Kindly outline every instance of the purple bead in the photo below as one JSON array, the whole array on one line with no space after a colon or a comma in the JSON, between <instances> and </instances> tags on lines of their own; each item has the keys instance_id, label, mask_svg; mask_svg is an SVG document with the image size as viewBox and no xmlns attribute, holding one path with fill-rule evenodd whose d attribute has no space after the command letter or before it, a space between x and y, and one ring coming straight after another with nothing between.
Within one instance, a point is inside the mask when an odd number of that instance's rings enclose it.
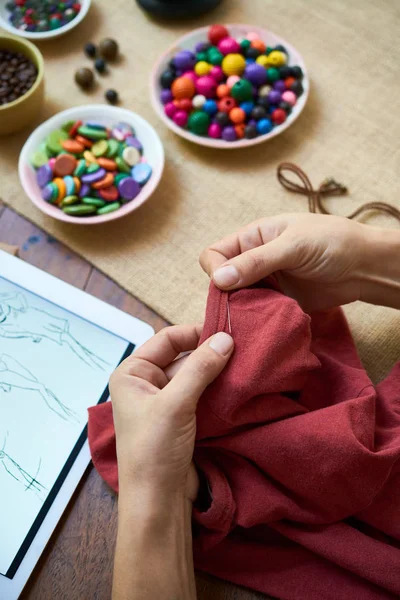
<instances>
[{"instance_id":1,"label":"purple bead","mask_svg":"<svg viewBox=\"0 0 400 600\"><path fill-rule=\"evenodd\" d=\"M266 82L267 76L267 72L265 68L261 65L257 63L251 63L246 66L244 73L244 78L248 79L252 84L256 86L260 86Z\"/></svg>"},{"instance_id":2,"label":"purple bead","mask_svg":"<svg viewBox=\"0 0 400 600\"><path fill-rule=\"evenodd\" d=\"M279 80L275 82L274 81L273 88L276 90L282 93L283 92L287 89L286 86L285 82L283 80Z\"/></svg>"},{"instance_id":3,"label":"purple bead","mask_svg":"<svg viewBox=\"0 0 400 600\"><path fill-rule=\"evenodd\" d=\"M47 163L39 168L36 174L36 177L38 185L42 188L45 186L52 180L53 176L53 172L51 168Z\"/></svg>"},{"instance_id":4,"label":"purple bead","mask_svg":"<svg viewBox=\"0 0 400 600\"><path fill-rule=\"evenodd\" d=\"M78 195L81 198L88 196L90 192L90 185L86 183L81 184L81 188Z\"/></svg>"},{"instance_id":5,"label":"purple bead","mask_svg":"<svg viewBox=\"0 0 400 600\"><path fill-rule=\"evenodd\" d=\"M132 136L128 136L125 140L125 141L127 145L136 148L141 154L143 150L143 147L140 141L136 138Z\"/></svg>"},{"instance_id":6,"label":"purple bead","mask_svg":"<svg viewBox=\"0 0 400 600\"><path fill-rule=\"evenodd\" d=\"M86 183L91 185L91 184L96 182L99 181L105 177L106 173L105 169L101 168L96 171L91 173L84 174L81 178L82 183Z\"/></svg>"},{"instance_id":7,"label":"purple bead","mask_svg":"<svg viewBox=\"0 0 400 600\"><path fill-rule=\"evenodd\" d=\"M271 104L279 104L279 103L281 100L281 93L278 91L273 89L273 90L270 91L268 95L268 100L270 103Z\"/></svg>"},{"instance_id":8,"label":"purple bead","mask_svg":"<svg viewBox=\"0 0 400 600\"><path fill-rule=\"evenodd\" d=\"M226 141L235 141L237 136L236 137L236 132L234 127L232 126L227 126L223 128L221 137Z\"/></svg>"},{"instance_id":9,"label":"purple bead","mask_svg":"<svg viewBox=\"0 0 400 600\"><path fill-rule=\"evenodd\" d=\"M137 196L140 191L140 185L131 177L126 177L119 182L118 186L118 190L122 198L129 201L133 199Z\"/></svg>"},{"instance_id":10,"label":"purple bead","mask_svg":"<svg viewBox=\"0 0 400 600\"><path fill-rule=\"evenodd\" d=\"M172 93L170 89L164 89L161 91L160 98L163 105L164 103L164 105L170 102L172 102L173 98L173 97Z\"/></svg>"},{"instance_id":11,"label":"purple bead","mask_svg":"<svg viewBox=\"0 0 400 600\"><path fill-rule=\"evenodd\" d=\"M42 190L42 197L45 201L50 202L52 198L53 194L53 187L50 185L46 185Z\"/></svg>"},{"instance_id":12,"label":"purple bead","mask_svg":"<svg viewBox=\"0 0 400 600\"><path fill-rule=\"evenodd\" d=\"M196 58L193 52L186 50L182 50L176 54L173 60L174 64L177 69L183 70L192 69L196 62Z\"/></svg>"},{"instance_id":13,"label":"purple bead","mask_svg":"<svg viewBox=\"0 0 400 600\"><path fill-rule=\"evenodd\" d=\"M255 119L251 119L246 123L249 125L255 126L257 125L257 121Z\"/></svg>"}]
</instances>

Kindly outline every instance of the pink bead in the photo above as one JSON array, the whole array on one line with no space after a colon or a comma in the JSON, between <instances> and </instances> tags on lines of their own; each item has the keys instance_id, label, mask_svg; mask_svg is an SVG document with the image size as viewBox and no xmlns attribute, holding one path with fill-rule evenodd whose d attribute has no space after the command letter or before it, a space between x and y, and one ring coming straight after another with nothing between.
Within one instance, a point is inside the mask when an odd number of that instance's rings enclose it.
<instances>
[{"instance_id":1,"label":"pink bead","mask_svg":"<svg viewBox=\"0 0 400 600\"><path fill-rule=\"evenodd\" d=\"M194 71L192 70L190 71L188 71L184 72L182 76L187 77L189 77L195 83L198 78L198 77Z\"/></svg>"},{"instance_id":2,"label":"pink bead","mask_svg":"<svg viewBox=\"0 0 400 600\"><path fill-rule=\"evenodd\" d=\"M182 110L178 110L173 116L173 120L177 125L181 127L185 127L188 119L188 113Z\"/></svg>"},{"instance_id":3,"label":"pink bead","mask_svg":"<svg viewBox=\"0 0 400 600\"><path fill-rule=\"evenodd\" d=\"M148 162L147 158L146 158L142 156L139 162L142 163L146 163Z\"/></svg>"},{"instance_id":4,"label":"pink bead","mask_svg":"<svg viewBox=\"0 0 400 600\"><path fill-rule=\"evenodd\" d=\"M240 52L241 48L239 43L234 39L230 37L221 40L218 45L218 48L222 54L227 55L227 54L236 53Z\"/></svg>"},{"instance_id":5,"label":"pink bead","mask_svg":"<svg viewBox=\"0 0 400 600\"><path fill-rule=\"evenodd\" d=\"M220 83L224 78L224 74L222 69L220 66L216 65L217 66L213 66L209 73L210 76L218 83Z\"/></svg>"},{"instance_id":6,"label":"pink bead","mask_svg":"<svg viewBox=\"0 0 400 600\"><path fill-rule=\"evenodd\" d=\"M230 89L239 81L240 81L240 77L237 75L232 75L230 76L229 76L226 82L226 83Z\"/></svg>"},{"instance_id":7,"label":"pink bead","mask_svg":"<svg viewBox=\"0 0 400 600\"><path fill-rule=\"evenodd\" d=\"M169 102L171 103L167 103L164 107L164 111L167 116L172 119L174 115L177 111L178 110L176 106L175 106L173 102Z\"/></svg>"},{"instance_id":8,"label":"pink bead","mask_svg":"<svg viewBox=\"0 0 400 600\"><path fill-rule=\"evenodd\" d=\"M246 39L250 41L258 40L260 35L255 32L250 32L246 35Z\"/></svg>"},{"instance_id":9,"label":"pink bead","mask_svg":"<svg viewBox=\"0 0 400 600\"><path fill-rule=\"evenodd\" d=\"M50 158L48 162L49 165L52 170L54 171L55 164L56 160L55 158Z\"/></svg>"},{"instance_id":10,"label":"pink bead","mask_svg":"<svg viewBox=\"0 0 400 600\"><path fill-rule=\"evenodd\" d=\"M295 93L294 92L290 90L286 90L282 95L282 100L288 103L292 106L294 106L295 105L297 101L297 97Z\"/></svg>"},{"instance_id":11,"label":"pink bead","mask_svg":"<svg viewBox=\"0 0 400 600\"><path fill-rule=\"evenodd\" d=\"M221 137L222 129L220 125L216 123L211 123L208 129L208 136L212 138L217 139Z\"/></svg>"},{"instance_id":12,"label":"pink bead","mask_svg":"<svg viewBox=\"0 0 400 600\"><path fill-rule=\"evenodd\" d=\"M217 83L214 78L208 75L206 75L199 78L195 83L198 94L204 95L207 98L211 98L215 96L216 86L217 88Z\"/></svg>"}]
</instances>

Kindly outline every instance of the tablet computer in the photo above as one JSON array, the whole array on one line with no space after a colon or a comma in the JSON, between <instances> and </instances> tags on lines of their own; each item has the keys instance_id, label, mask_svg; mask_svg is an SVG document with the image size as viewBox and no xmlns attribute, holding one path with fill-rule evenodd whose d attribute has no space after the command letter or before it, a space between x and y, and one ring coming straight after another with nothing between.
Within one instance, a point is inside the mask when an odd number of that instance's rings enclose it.
<instances>
[{"instance_id":1,"label":"tablet computer","mask_svg":"<svg viewBox=\"0 0 400 600\"><path fill-rule=\"evenodd\" d=\"M153 329L145 323L34 267L17 258L0 251L0 558L0 599L13 600L19 596L87 466L90 460L87 438L87 408L108 400L108 381L112 372L124 358L154 334Z\"/></svg>"}]
</instances>

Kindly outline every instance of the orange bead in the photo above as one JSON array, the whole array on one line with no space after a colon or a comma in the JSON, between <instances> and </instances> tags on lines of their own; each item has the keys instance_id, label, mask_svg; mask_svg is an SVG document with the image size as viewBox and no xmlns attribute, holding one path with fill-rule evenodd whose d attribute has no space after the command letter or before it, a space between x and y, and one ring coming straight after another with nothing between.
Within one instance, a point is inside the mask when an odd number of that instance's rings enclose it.
<instances>
[{"instance_id":1,"label":"orange bead","mask_svg":"<svg viewBox=\"0 0 400 600\"><path fill-rule=\"evenodd\" d=\"M235 130L237 137L238 138L240 139L244 137L245 133L245 129L246 125L243 123L242 123L235 126Z\"/></svg>"},{"instance_id":2,"label":"orange bead","mask_svg":"<svg viewBox=\"0 0 400 600\"><path fill-rule=\"evenodd\" d=\"M76 141L71 139L68 139L64 141L63 140L62 145L63 149L73 154L81 154L84 150L85 149L84 145Z\"/></svg>"},{"instance_id":3,"label":"orange bead","mask_svg":"<svg viewBox=\"0 0 400 600\"><path fill-rule=\"evenodd\" d=\"M233 123L238 124L240 124L244 122L246 118L246 114L244 110L238 107L233 107L229 113L229 117Z\"/></svg>"},{"instance_id":4,"label":"orange bead","mask_svg":"<svg viewBox=\"0 0 400 600\"><path fill-rule=\"evenodd\" d=\"M218 110L219 112L223 112L230 113L232 109L236 106L236 102L234 98L233 98L229 96L222 98L218 103Z\"/></svg>"},{"instance_id":5,"label":"orange bead","mask_svg":"<svg viewBox=\"0 0 400 600\"><path fill-rule=\"evenodd\" d=\"M226 84L219 84L216 90L217 97L222 98L230 95L230 89L228 85Z\"/></svg>"},{"instance_id":6,"label":"orange bead","mask_svg":"<svg viewBox=\"0 0 400 600\"><path fill-rule=\"evenodd\" d=\"M287 89L290 89L293 83L296 81L295 78L291 77L289 77L284 80L284 84L285 83Z\"/></svg>"},{"instance_id":7,"label":"orange bead","mask_svg":"<svg viewBox=\"0 0 400 600\"><path fill-rule=\"evenodd\" d=\"M94 143L90 140L80 135L77 135L75 138L76 141L83 145L87 148L91 148L93 144Z\"/></svg>"},{"instance_id":8,"label":"orange bead","mask_svg":"<svg viewBox=\"0 0 400 600\"><path fill-rule=\"evenodd\" d=\"M262 40L258 39L254 39L256 40L251 41L251 47L256 49L260 51L262 53L264 53L266 49L266 45L265 44Z\"/></svg>"},{"instance_id":9,"label":"orange bead","mask_svg":"<svg viewBox=\"0 0 400 600\"><path fill-rule=\"evenodd\" d=\"M100 166L108 171L115 171L117 168L117 163L113 160L108 158L102 157L98 157L97 161Z\"/></svg>"},{"instance_id":10,"label":"orange bead","mask_svg":"<svg viewBox=\"0 0 400 600\"><path fill-rule=\"evenodd\" d=\"M193 81L188 77L181 76L174 80L171 87L171 91L175 99L192 98L195 93L195 85Z\"/></svg>"},{"instance_id":11,"label":"orange bead","mask_svg":"<svg viewBox=\"0 0 400 600\"><path fill-rule=\"evenodd\" d=\"M75 184L76 190L75 188L75 193L79 193L79 192L81 188L81 183L79 178L75 176L73 178Z\"/></svg>"},{"instance_id":12,"label":"orange bead","mask_svg":"<svg viewBox=\"0 0 400 600\"><path fill-rule=\"evenodd\" d=\"M92 184L92 188L98 190L100 190L111 186L114 182L114 177L112 173L108 172L103 179Z\"/></svg>"},{"instance_id":13,"label":"orange bead","mask_svg":"<svg viewBox=\"0 0 400 600\"><path fill-rule=\"evenodd\" d=\"M56 201L57 204L60 204L63 199L66 195L66 185L63 179L58 177L57 177L53 179L53 183L57 186L58 190L58 195Z\"/></svg>"}]
</instances>

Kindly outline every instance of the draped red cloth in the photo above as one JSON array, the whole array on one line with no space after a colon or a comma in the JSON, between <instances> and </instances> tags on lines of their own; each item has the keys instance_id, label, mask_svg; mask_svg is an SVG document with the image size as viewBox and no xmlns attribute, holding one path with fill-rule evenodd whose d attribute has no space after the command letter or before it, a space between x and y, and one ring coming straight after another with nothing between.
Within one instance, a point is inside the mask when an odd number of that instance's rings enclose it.
<instances>
[{"instance_id":1,"label":"draped red cloth","mask_svg":"<svg viewBox=\"0 0 400 600\"><path fill-rule=\"evenodd\" d=\"M360 362L342 310L337 309L306 315L295 301L280 293L270 279L255 286L226 294L211 284L202 340L219 331L228 331L229 320L235 342L235 351L226 369L206 390L199 402L197 438L194 459L202 476L202 496L207 495L206 504L193 509L195 567L211 574L285 600L386 600L400 597L400 362L385 380L375 388ZM114 490L119 489L111 403L106 403L89 409L89 440L94 464L99 473Z\"/></svg>"}]
</instances>

